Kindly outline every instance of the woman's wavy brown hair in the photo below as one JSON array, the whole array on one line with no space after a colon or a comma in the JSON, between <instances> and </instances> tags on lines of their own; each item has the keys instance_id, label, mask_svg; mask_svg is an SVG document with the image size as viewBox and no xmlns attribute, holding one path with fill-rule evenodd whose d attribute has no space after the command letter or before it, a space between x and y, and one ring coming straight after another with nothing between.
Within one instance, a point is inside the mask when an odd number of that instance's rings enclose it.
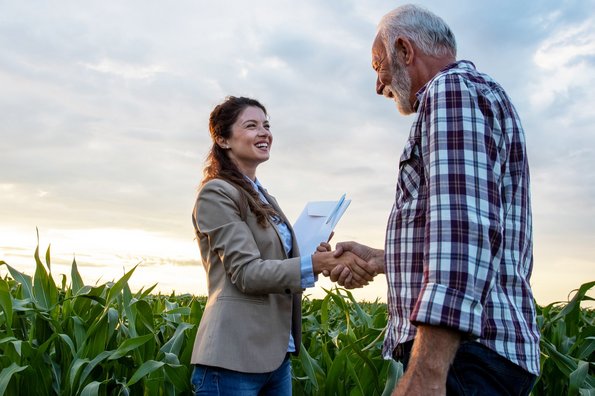
<instances>
[{"instance_id":1,"label":"woman's wavy brown hair","mask_svg":"<svg viewBox=\"0 0 595 396\"><path fill-rule=\"evenodd\" d=\"M228 155L226 150L217 145L217 137L227 139L231 137L233 125L246 107L258 107L267 115L266 108L257 100L245 97L229 96L212 110L209 120L209 129L213 144L207 156L202 184L213 179L224 179L233 185L239 190L241 199L240 206L240 215L244 220L246 216L246 210L249 209L256 215L259 226L268 227L267 219L278 215L270 205L263 203L251 184Z\"/></svg>"}]
</instances>

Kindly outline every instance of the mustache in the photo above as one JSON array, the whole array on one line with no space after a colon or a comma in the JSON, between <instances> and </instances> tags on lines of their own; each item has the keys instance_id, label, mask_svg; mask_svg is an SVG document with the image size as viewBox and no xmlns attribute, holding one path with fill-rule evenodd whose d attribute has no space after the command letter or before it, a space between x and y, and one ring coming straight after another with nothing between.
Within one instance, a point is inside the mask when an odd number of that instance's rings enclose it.
<instances>
[{"instance_id":1,"label":"mustache","mask_svg":"<svg viewBox=\"0 0 595 396\"><path fill-rule=\"evenodd\" d=\"M382 92L382 95L387 98L392 99L396 97L395 93L391 87L387 85L388 86L385 86Z\"/></svg>"}]
</instances>

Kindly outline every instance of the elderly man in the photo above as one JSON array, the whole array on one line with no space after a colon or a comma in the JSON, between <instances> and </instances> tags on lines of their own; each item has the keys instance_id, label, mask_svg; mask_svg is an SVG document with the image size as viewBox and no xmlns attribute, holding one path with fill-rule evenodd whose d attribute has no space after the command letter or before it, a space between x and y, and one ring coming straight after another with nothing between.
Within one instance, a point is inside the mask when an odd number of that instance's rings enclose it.
<instances>
[{"instance_id":1,"label":"elderly man","mask_svg":"<svg viewBox=\"0 0 595 396\"><path fill-rule=\"evenodd\" d=\"M376 92L394 100L401 114L414 114L414 121L400 158L395 201L388 222L384 251L352 242L338 243L336 254L350 250L367 260L370 272L384 272L387 276L389 321L383 348L384 356L402 361L406 369L393 395L441 395L445 394L528 395L539 372L539 336L532 293L529 282L532 269L532 221L530 203L529 175L524 132L516 110L502 87L487 75L478 72L472 62L456 59L456 42L451 30L441 18L420 7L405 5L382 17L372 49L372 65L377 74ZM349 287L360 286L351 281L348 269L335 268L330 278Z\"/></svg>"}]
</instances>

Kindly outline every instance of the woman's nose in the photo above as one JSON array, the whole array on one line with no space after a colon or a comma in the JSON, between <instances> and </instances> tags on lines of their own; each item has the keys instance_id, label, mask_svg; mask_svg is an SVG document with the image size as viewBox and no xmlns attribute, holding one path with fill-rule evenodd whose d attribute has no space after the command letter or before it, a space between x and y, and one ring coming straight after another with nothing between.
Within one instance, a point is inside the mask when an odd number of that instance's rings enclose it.
<instances>
[{"instance_id":1,"label":"woman's nose","mask_svg":"<svg viewBox=\"0 0 595 396\"><path fill-rule=\"evenodd\" d=\"M265 128L264 126L260 126L258 129L259 135L269 135L271 134L269 129Z\"/></svg>"}]
</instances>

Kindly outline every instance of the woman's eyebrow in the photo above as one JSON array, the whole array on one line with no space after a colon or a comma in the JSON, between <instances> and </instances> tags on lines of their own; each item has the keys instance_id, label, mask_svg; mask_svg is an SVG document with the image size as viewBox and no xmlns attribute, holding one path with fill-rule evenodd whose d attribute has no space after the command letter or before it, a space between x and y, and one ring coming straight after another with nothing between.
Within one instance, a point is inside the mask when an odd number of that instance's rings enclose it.
<instances>
[{"instance_id":1,"label":"woman's eyebrow","mask_svg":"<svg viewBox=\"0 0 595 396\"><path fill-rule=\"evenodd\" d=\"M244 121L243 120L242 124L251 123L257 123L260 121L253 119L249 119ZM269 123L269 121L264 119L263 124L265 124Z\"/></svg>"}]
</instances>

